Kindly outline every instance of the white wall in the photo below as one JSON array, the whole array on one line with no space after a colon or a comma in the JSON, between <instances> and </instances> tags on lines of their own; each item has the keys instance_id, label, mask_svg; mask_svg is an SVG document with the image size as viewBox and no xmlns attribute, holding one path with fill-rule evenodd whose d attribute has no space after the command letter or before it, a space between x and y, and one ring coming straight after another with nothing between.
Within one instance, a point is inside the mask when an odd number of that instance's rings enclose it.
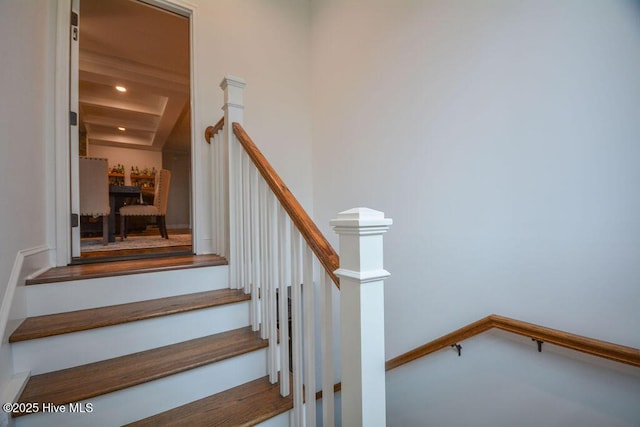
<instances>
[{"instance_id":1,"label":"white wall","mask_svg":"<svg viewBox=\"0 0 640 427\"><path fill-rule=\"evenodd\" d=\"M245 129L275 168L305 208L310 212L312 207L311 180L310 76L309 31L310 15L309 2L296 0L263 1L259 0L241 1L226 0L218 1L199 0L191 2L197 5L195 44L197 55L195 71L198 90L196 94L196 144L202 144L195 150L196 160L205 174L195 177L194 184L203 190L197 194L203 208L196 213L196 218L208 217L209 202L207 189L209 181L207 146L202 136L207 126L215 124L222 116L223 93L218 85L227 73L244 78L248 84L245 90ZM200 222L207 229L199 230L197 234L211 235L208 224Z\"/></svg>"},{"instance_id":2,"label":"white wall","mask_svg":"<svg viewBox=\"0 0 640 427\"><path fill-rule=\"evenodd\" d=\"M591 356L582 356L574 352L543 344L541 353L537 352L535 343L524 337L515 338L504 332L490 332L463 342L461 358L453 349L436 353L387 373L388 426L463 426L486 427L504 426L535 427L539 426L630 427L637 426L640 419L640 369L606 362Z\"/></svg>"},{"instance_id":3,"label":"white wall","mask_svg":"<svg viewBox=\"0 0 640 427\"><path fill-rule=\"evenodd\" d=\"M640 146L640 5L630 1L390 1L342 1L320 0L312 2L312 73L314 213L318 224L333 242L337 241L327 224L337 211L361 205L384 211L395 222L385 239L385 267L392 273L386 288L386 352L390 358L493 312L634 347L640 347L640 202L638 198ZM571 425L570 404L563 401L551 416ZM447 421L456 426L468 414L463 407ZM438 420L449 408L444 404L432 414ZM517 391L520 379L510 377L506 383ZM424 386L436 390L439 384L426 377ZM574 374L569 381L576 390L581 382ZM557 363L548 368L559 373L563 366ZM531 405L539 403L532 392Z\"/></svg>"},{"instance_id":4,"label":"white wall","mask_svg":"<svg viewBox=\"0 0 640 427\"><path fill-rule=\"evenodd\" d=\"M12 267L18 251L46 244L46 190L45 169L52 167L45 162L46 143L52 136L46 133L52 122L51 104L53 93L51 82L52 70L47 62L52 44L50 38L54 25L50 18L54 16L55 5L31 0L27 1L0 1L0 57L4 59L0 71L0 148L0 169L2 176L0 180L0 233L2 240L0 247L0 303L5 296ZM0 388L11 372L10 358L6 358L5 341L0 344Z\"/></svg>"},{"instance_id":5,"label":"white wall","mask_svg":"<svg viewBox=\"0 0 640 427\"><path fill-rule=\"evenodd\" d=\"M141 172L146 167L150 169L154 167L159 171L163 166L163 159L162 152L157 151L134 149L119 147L96 145L90 144L88 150L88 156L92 157L107 158L109 169L119 164L125 165L125 185L131 185L130 175L132 165L135 169L136 165Z\"/></svg>"}]
</instances>

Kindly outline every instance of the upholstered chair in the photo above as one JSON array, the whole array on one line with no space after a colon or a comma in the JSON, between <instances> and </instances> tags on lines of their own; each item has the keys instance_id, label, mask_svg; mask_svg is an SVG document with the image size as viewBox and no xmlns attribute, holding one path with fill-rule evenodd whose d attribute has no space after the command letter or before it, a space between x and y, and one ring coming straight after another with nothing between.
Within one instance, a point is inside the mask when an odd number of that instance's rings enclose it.
<instances>
[{"instance_id":1,"label":"upholstered chair","mask_svg":"<svg viewBox=\"0 0 640 427\"><path fill-rule=\"evenodd\" d=\"M155 186L154 201L153 205L130 205L121 207L119 211L120 215L120 219L121 241L127 237L127 222L126 218L132 216L152 216L156 217L159 230L161 237L169 239L166 227L166 215L168 203L169 188L171 176L171 171L162 168L156 175L155 180Z\"/></svg>"},{"instance_id":2,"label":"upholstered chair","mask_svg":"<svg viewBox=\"0 0 640 427\"><path fill-rule=\"evenodd\" d=\"M80 157L79 161L80 211L81 216L101 217L103 229L103 244L108 246L108 230L110 209L109 200L108 160L103 158Z\"/></svg>"}]
</instances>

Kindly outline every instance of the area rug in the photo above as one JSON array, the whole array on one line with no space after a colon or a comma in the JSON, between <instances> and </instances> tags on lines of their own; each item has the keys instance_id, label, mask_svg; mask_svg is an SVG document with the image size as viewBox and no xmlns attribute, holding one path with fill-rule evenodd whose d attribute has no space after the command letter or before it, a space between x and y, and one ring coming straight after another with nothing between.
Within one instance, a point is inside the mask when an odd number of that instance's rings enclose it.
<instances>
[{"instance_id":1,"label":"area rug","mask_svg":"<svg viewBox=\"0 0 640 427\"><path fill-rule=\"evenodd\" d=\"M81 238L81 252L91 252L117 250L166 247L192 245L191 234L172 234L169 229L169 239L163 239L159 234L150 236L148 235L141 236L131 235L121 242L119 237L116 238L116 242L109 243L107 246L103 246L102 237L86 238Z\"/></svg>"}]
</instances>

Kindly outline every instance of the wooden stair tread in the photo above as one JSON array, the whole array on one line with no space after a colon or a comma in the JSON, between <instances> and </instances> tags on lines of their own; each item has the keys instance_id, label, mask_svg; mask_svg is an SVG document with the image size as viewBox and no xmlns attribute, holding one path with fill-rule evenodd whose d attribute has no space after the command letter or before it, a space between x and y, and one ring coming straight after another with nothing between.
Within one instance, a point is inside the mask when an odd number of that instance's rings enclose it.
<instances>
[{"instance_id":1,"label":"wooden stair tread","mask_svg":"<svg viewBox=\"0 0 640 427\"><path fill-rule=\"evenodd\" d=\"M249 300L251 296L244 294L243 290L227 289L208 291L117 305L32 317L25 319L9 338L9 342L15 342L86 330L179 313Z\"/></svg>"},{"instance_id":2,"label":"wooden stair tread","mask_svg":"<svg viewBox=\"0 0 640 427\"><path fill-rule=\"evenodd\" d=\"M294 408L291 395L287 398L280 396L279 384L270 384L266 376L219 393L127 425L130 427L159 426L252 426Z\"/></svg>"},{"instance_id":3,"label":"wooden stair tread","mask_svg":"<svg viewBox=\"0 0 640 427\"><path fill-rule=\"evenodd\" d=\"M165 377L263 348L268 345L267 341L260 338L259 333L251 331L250 327L238 329L153 349L116 358L34 376L30 378L18 402L49 402L59 405L83 400Z\"/></svg>"},{"instance_id":4,"label":"wooden stair tread","mask_svg":"<svg viewBox=\"0 0 640 427\"><path fill-rule=\"evenodd\" d=\"M195 268L222 265L227 265L227 260L217 255L186 255L180 256L148 259L117 261L88 264L72 265L52 268L34 278L25 281L25 285L33 285L94 278L109 277L132 274L137 274L191 268Z\"/></svg>"}]
</instances>

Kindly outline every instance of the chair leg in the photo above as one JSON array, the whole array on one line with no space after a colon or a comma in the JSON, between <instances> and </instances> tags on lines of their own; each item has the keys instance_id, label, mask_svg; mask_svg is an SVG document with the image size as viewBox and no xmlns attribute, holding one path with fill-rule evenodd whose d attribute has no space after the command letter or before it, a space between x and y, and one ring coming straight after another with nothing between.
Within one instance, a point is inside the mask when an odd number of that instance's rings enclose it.
<instances>
[{"instance_id":1,"label":"chair leg","mask_svg":"<svg viewBox=\"0 0 640 427\"><path fill-rule=\"evenodd\" d=\"M156 216L155 218L156 220L156 224L161 237L164 238L164 234L162 226L161 218L160 216Z\"/></svg>"},{"instance_id":2,"label":"chair leg","mask_svg":"<svg viewBox=\"0 0 640 427\"><path fill-rule=\"evenodd\" d=\"M166 225L166 216L162 216L162 225L164 232L164 237L165 239L169 239L168 233Z\"/></svg>"},{"instance_id":3,"label":"chair leg","mask_svg":"<svg viewBox=\"0 0 640 427\"><path fill-rule=\"evenodd\" d=\"M108 246L109 238L109 217L104 215L102 216L103 234L103 244L104 246Z\"/></svg>"},{"instance_id":4,"label":"chair leg","mask_svg":"<svg viewBox=\"0 0 640 427\"><path fill-rule=\"evenodd\" d=\"M160 234L162 238L168 239L168 235L166 227L165 216L164 216L158 215L160 216L156 216L156 220Z\"/></svg>"},{"instance_id":5,"label":"chair leg","mask_svg":"<svg viewBox=\"0 0 640 427\"><path fill-rule=\"evenodd\" d=\"M125 216L121 214L120 219L120 233L121 241L123 241L126 236L125 230L126 224Z\"/></svg>"}]
</instances>

